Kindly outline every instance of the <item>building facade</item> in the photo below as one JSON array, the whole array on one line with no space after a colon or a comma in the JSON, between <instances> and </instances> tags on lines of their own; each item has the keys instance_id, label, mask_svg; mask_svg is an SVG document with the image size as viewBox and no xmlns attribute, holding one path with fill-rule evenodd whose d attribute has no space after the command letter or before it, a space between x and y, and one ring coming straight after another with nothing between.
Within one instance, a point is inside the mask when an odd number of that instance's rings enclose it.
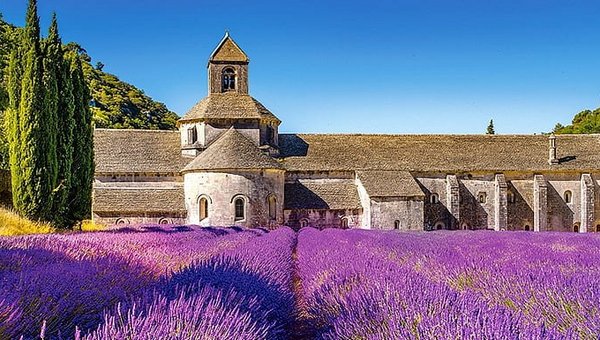
<instances>
[{"instance_id":1,"label":"building facade","mask_svg":"<svg viewBox=\"0 0 600 340\"><path fill-rule=\"evenodd\" d=\"M283 224L297 229L305 226L415 230L448 229L471 229L600 232L600 135L403 135L329 134L279 134L279 118L249 94L248 57L227 33L208 59L208 95L191 108L179 122L179 131L116 130L96 129L95 135L96 180L94 186L94 219L108 224L151 223L187 223L205 226L241 226L274 228Z\"/></svg>"}]
</instances>

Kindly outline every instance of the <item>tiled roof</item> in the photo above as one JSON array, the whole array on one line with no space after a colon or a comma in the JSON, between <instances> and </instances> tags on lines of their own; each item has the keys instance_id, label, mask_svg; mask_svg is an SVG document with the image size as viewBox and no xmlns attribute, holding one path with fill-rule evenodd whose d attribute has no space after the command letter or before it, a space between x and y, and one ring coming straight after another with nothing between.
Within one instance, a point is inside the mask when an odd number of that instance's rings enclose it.
<instances>
[{"instance_id":1,"label":"tiled roof","mask_svg":"<svg viewBox=\"0 0 600 340\"><path fill-rule=\"evenodd\" d=\"M185 212L184 199L184 191L182 186L172 188L117 188L109 188L103 187L94 189L93 209L95 213L156 213Z\"/></svg>"},{"instance_id":2,"label":"tiled roof","mask_svg":"<svg viewBox=\"0 0 600 340\"><path fill-rule=\"evenodd\" d=\"M467 171L537 171L570 170L588 171L600 169L600 135L557 135L556 140L558 157L562 161L557 165L548 165L549 140L547 136L541 135L407 135L283 134L279 136L280 151L284 167L290 171L342 170L394 170L456 172Z\"/></svg>"},{"instance_id":3,"label":"tiled roof","mask_svg":"<svg viewBox=\"0 0 600 340\"><path fill-rule=\"evenodd\" d=\"M385 171L374 170L370 171L357 171L358 178L364 187L370 197L417 197L424 196L424 194L420 187L410 173L406 171Z\"/></svg>"},{"instance_id":4,"label":"tiled roof","mask_svg":"<svg viewBox=\"0 0 600 340\"><path fill-rule=\"evenodd\" d=\"M233 128L225 132L204 151L183 169L184 172L203 170L232 169L280 169L282 168L278 161L265 154L249 139Z\"/></svg>"},{"instance_id":5,"label":"tiled roof","mask_svg":"<svg viewBox=\"0 0 600 340\"><path fill-rule=\"evenodd\" d=\"M177 173L192 159L181 157L180 135L179 131L136 130L116 129L95 129L94 134L94 146L96 169L96 173Z\"/></svg>"},{"instance_id":6,"label":"tiled roof","mask_svg":"<svg viewBox=\"0 0 600 340\"><path fill-rule=\"evenodd\" d=\"M258 101L249 95L235 92L227 92L223 93L212 93L193 106L178 122L182 122L209 119L265 119L280 122L278 118L274 115L264 106Z\"/></svg>"},{"instance_id":7,"label":"tiled roof","mask_svg":"<svg viewBox=\"0 0 600 340\"><path fill-rule=\"evenodd\" d=\"M356 186L353 179L327 179L325 180L299 180L293 183L285 183L285 209L359 209L361 206Z\"/></svg>"}]
</instances>

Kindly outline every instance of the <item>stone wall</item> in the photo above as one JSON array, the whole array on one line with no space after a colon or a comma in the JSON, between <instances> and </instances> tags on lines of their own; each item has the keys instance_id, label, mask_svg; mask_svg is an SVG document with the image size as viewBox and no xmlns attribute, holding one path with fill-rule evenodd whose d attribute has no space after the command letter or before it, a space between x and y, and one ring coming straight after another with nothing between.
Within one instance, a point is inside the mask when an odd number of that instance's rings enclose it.
<instances>
[{"instance_id":1,"label":"stone wall","mask_svg":"<svg viewBox=\"0 0 600 340\"><path fill-rule=\"evenodd\" d=\"M234 170L226 172L212 172L188 173L184 175L185 206L188 212L188 223L206 226L223 226L272 227L283 224L284 182L284 172L280 170ZM236 221L235 216L234 198L241 197L245 200L246 208L245 219ZM199 210L199 201L202 196L208 199L208 217L200 221ZM271 219L268 215L268 198L272 194L276 199L276 219Z\"/></svg>"},{"instance_id":2,"label":"stone wall","mask_svg":"<svg viewBox=\"0 0 600 340\"><path fill-rule=\"evenodd\" d=\"M422 199L414 199L406 197L391 197L387 198L371 198L370 207L371 219L371 228L376 229L395 229L395 221L399 222L398 230L423 230L424 218L424 203Z\"/></svg>"},{"instance_id":3,"label":"stone wall","mask_svg":"<svg viewBox=\"0 0 600 340\"><path fill-rule=\"evenodd\" d=\"M452 216L448 209L449 202L448 201L446 176L436 178L432 176L431 178L421 177L415 178L425 194L424 209L424 221L425 229L449 229L452 225ZM439 200L436 204L431 202L431 196L435 194Z\"/></svg>"},{"instance_id":4,"label":"stone wall","mask_svg":"<svg viewBox=\"0 0 600 340\"><path fill-rule=\"evenodd\" d=\"M460 204L460 212L461 218L460 225L461 229L493 229L495 222L495 183L492 176L488 178L468 179L463 179L459 181L461 203Z\"/></svg>"},{"instance_id":5,"label":"stone wall","mask_svg":"<svg viewBox=\"0 0 600 340\"><path fill-rule=\"evenodd\" d=\"M186 218L185 214L170 213L158 214L150 214L143 212L137 212L135 213L121 213L117 214L111 213L101 213L103 214L94 213L93 218L94 222L108 226L124 226L136 224L171 224L182 225L186 224Z\"/></svg>"},{"instance_id":6,"label":"stone wall","mask_svg":"<svg viewBox=\"0 0 600 340\"><path fill-rule=\"evenodd\" d=\"M328 228L342 228L342 219L346 219L348 224L348 228L361 228L362 215L360 209L341 209L337 210L306 209L299 209L297 210L284 210L285 225L286 225L298 231L301 227L303 221L305 226L309 227L313 227L321 229Z\"/></svg>"},{"instance_id":7,"label":"stone wall","mask_svg":"<svg viewBox=\"0 0 600 340\"><path fill-rule=\"evenodd\" d=\"M527 230L525 229L533 230L533 222L534 218L533 205L533 178L527 180L523 179L512 180L508 181L508 193L513 194L513 201L508 200L507 209L508 221L507 230Z\"/></svg>"}]
</instances>

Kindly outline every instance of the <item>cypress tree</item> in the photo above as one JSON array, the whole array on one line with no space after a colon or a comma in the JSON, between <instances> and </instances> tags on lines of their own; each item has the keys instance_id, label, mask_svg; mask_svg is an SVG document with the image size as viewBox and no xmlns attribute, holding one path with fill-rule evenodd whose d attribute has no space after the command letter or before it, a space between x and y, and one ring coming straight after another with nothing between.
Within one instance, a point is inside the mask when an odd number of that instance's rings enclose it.
<instances>
[{"instance_id":1,"label":"cypress tree","mask_svg":"<svg viewBox=\"0 0 600 340\"><path fill-rule=\"evenodd\" d=\"M9 63L7 74L7 90L9 99L7 108L5 114L3 127L6 134L6 141L8 145L9 165L12 181L13 205L16 207L22 205L18 200L22 197L20 184L21 180L20 153L19 151L20 141L20 128L19 123L20 119L19 112L21 93L21 81L23 72L21 60L22 54L18 44L15 44L10 54Z\"/></svg>"},{"instance_id":2,"label":"cypress tree","mask_svg":"<svg viewBox=\"0 0 600 340\"><path fill-rule=\"evenodd\" d=\"M57 151L57 143L58 125L57 118L58 114L59 88L58 80L60 63L62 59L62 48L57 28L56 15L53 15L52 21L47 39L43 40L43 81L44 89L43 116L44 122L40 131L46 140L46 146L44 154L44 159L40 159L40 164L46 168L45 175L50 193L47 197L48 214L44 217L48 220L54 220L59 215L53 202L56 192L57 178L58 174Z\"/></svg>"},{"instance_id":3,"label":"cypress tree","mask_svg":"<svg viewBox=\"0 0 600 340\"><path fill-rule=\"evenodd\" d=\"M492 121L491 119L487 128L486 134L489 134L494 135L495 133L494 125L493 122L493 118Z\"/></svg>"},{"instance_id":4,"label":"cypress tree","mask_svg":"<svg viewBox=\"0 0 600 340\"><path fill-rule=\"evenodd\" d=\"M69 202L70 212L69 216L72 223L91 218L92 192L92 188L94 171L93 150L93 136L92 115L89 107L90 95L89 89L85 81L81 60L79 55L75 53L69 53L70 65L70 73L73 86L74 109L73 152L72 168L71 172L72 176L72 184L70 189Z\"/></svg>"},{"instance_id":5,"label":"cypress tree","mask_svg":"<svg viewBox=\"0 0 600 340\"><path fill-rule=\"evenodd\" d=\"M52 103L51 86L47 87L49 105L53 104L55 124L53 128L56 145L56 164L57 170L52 194L53 216L52 220L57 227L69 227L66 217L68 210L67 201L71 184L71 173L73 150L73 133L74 123L73 116L74 110L73 87L70 75L70 66L65 57L65 52L59 35L56 15L54 13L45 47L46 64L45 72L54 72L54 78L56 86L56 100Z\"/></svg>"}]
</instances>

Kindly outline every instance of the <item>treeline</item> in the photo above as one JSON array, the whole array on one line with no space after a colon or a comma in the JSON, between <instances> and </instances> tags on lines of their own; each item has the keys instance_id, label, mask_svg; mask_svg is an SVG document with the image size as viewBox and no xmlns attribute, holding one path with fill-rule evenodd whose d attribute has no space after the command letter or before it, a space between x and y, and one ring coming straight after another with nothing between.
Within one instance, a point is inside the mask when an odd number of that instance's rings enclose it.
<instances>
[{"instance_id":1,"label":"treeline","mask_svg":"<svg viewBox=\"0 0 600 340\"><path fill-rule=\"evenodd\" d=\"M75 51L66 49L61 42L56 16L53 16L47 37L41 38L36 0L30 0L27 11L25 28L12 33L8 64L5 68L6 94L8 99L4 113L5 144L8 148L9 164L12 183L13 208L22 216L39 221L48 221L59 227L70 227L78 222L91 216L92 183L94 171L93 154L93 133L92 116L89 106L90 92L84 77L81 56Z\"/></svg>"},{"instance_id":2,"label":"treeline","mask_svg":"<svg viewBox=\"0 0 600 340\"><path fill-rule=\"evenodd\" d=\"M587 134L600 133L600 108L593 110L585 110L575 115L572 121L572 124L565 126L558 124L554 128L553 132L557 134Z\"/></svg>"}]
</instances>

